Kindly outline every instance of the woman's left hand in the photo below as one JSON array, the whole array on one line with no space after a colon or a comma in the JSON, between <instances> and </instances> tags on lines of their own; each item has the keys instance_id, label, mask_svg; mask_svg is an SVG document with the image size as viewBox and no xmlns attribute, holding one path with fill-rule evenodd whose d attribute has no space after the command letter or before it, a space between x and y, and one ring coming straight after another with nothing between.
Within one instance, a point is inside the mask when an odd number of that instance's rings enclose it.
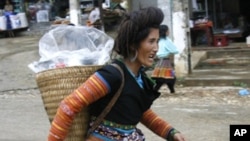
<instances>
[{"instance_id":1,"label":"woman's left hand","mask_svg":"<svg viewBox=\"0 0 250 141\"><path fill-rule=\"evenodd\" d=\"M178 133L176 133L176 135L175 133L173 137L174 141L187 141L183 135L184 134Z\"/></svg>"}]
</instances>

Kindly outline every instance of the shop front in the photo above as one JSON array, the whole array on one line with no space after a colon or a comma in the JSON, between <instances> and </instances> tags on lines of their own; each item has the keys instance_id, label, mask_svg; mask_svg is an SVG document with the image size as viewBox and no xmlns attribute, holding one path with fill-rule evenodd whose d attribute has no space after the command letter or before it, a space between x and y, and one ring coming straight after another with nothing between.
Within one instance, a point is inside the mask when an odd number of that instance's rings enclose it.
<instances>
[{"instance_id":1,"label":"shop front","mask_svg":"<svg viewBox=\"0 0 250 141\"><path fill-rule=\"evenodd\" d=\"M190 11L191 23L193 23L193 27L191 27L192 39L192 45L195 46L203 45L208 46L226 46L232 43L241 42L245 42L247 37L250 33L250 14L249 10L250 1L242 0L190 0L190 4L191 6Z\"/></svg>"}]
</instances>

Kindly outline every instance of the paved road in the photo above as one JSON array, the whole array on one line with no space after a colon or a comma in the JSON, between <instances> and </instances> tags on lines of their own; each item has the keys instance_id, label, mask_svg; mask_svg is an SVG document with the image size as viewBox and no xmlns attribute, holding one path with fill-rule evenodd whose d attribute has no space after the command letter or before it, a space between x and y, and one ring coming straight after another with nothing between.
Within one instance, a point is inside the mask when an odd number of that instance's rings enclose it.
<instances>
[{"instance_id":1,"label":"paved road","mask_svg":"<svg viewBox=\"0 0 250 141\"><path fill-rule=\"evenodd\" d=\"M0 70L0 84L1 82L0 89L1 91L16 89L25 89L34 88L36 87L34 77L35 74L28 68L28 64L32 63L34 61L38 61L39 57L38 50L38 42L40 38L40 36L35 36L31 37L30 36L26 37L6 38L0 38Z\"/></svg>"},{"instance_id":2,"label":"paved road","mask_svg":"<svg viewBox=\"0 0 250 141\"><path fill-rule=\"evenodd\" d=\"M42 141L46 140L49 127L49 122L44 109L43 108L41 97L34 78L35 74L27 67L28 64L39 59L38 50L38 46L39 36L20 37L0 39L0 113L0 141ZM250 124L249 116L250 118L250 96L239 96L238 91L242 88L234 87L183 87L177 86L177 94L168 94L168 91L165 86L161 90L163 95L154 103L153 108L156 112L169 122L175 127L183 132L189 141L229 141L229 124ZM152 133L141 125L139 125L145 133L148 141L164 141Z\"/></svg>"}]
</instances>

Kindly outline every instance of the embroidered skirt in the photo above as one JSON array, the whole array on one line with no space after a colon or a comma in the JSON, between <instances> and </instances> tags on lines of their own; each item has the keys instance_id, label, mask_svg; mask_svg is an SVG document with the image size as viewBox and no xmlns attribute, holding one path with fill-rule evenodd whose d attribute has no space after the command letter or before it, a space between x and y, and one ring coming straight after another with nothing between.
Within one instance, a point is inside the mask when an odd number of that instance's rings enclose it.
<instances>
[{"instance_id":1,"label":"embroidered skirt","mask_svg":"<svg viewBox=\"0 0 250 141\"><path fill-rule=\"evenodd\" d=\"M97 140L104 141L144 141L145 139L145 138L142 132L134 126L125 126L127 125L122 126L110 121L108 122L104 122L97 127L87 140L88 141L93 141L91 140L99 141ZM90 128L93 124L93 119L90 120L92 120L90 123Z\"/></svg>"},{"instance_id":2,"label":"embroidered skirt","mask_svg":"<svg viewBox=\"0 0 250 141\"><path fill-rule=\"evenodd\" d=\"M160 78L169 79L173 79L175 75L174 73L174 69L171 61L167 58L159 58L161 59L157 60L156 64L151 76L153 78Z\"/></svg>"}]
</instances>

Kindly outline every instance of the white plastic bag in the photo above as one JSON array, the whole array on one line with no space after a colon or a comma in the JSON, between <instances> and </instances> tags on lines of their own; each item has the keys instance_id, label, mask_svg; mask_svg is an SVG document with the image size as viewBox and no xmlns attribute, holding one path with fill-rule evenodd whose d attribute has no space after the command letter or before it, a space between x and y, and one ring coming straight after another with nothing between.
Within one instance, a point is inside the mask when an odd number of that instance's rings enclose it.
<instances>
[{"instance_id":1,"label":"white plastic bag","mask_svg":"<svg viewBox=\"0 0 250 141\"><path fill-rule=\"evenodd\" d=\"M92 27L82 26L61 25L51 30L42 37L39 42L39 55L41 56L40 60L32 63L28 67L34 71L34 72L38 72L49 69L57 68L58 64L65 67L68 66L94 65L102 65L106 63L110 60L110 55L114 44L114 40L109 36L102 31Z\"/></svg>"}]
</instances>

